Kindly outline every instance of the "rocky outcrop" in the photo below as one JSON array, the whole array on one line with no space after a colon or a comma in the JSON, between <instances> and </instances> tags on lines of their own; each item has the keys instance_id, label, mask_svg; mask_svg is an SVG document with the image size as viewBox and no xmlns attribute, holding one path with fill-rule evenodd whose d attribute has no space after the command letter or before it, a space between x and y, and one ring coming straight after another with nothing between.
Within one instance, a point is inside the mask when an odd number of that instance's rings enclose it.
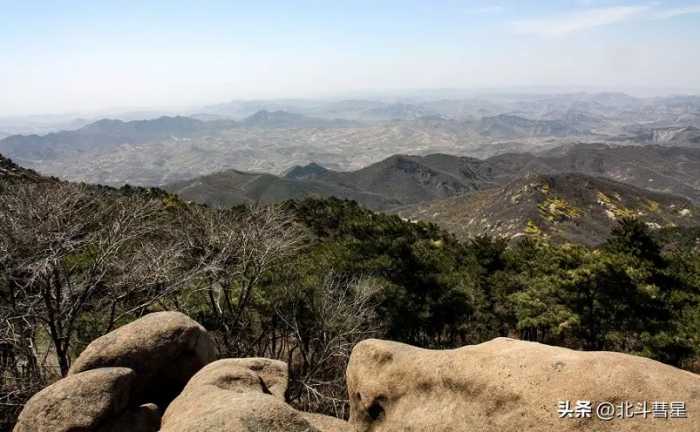
<instances>
[{"instance_id":1,"label":"rocky outcrop","mask_svg":"<svg viewBox=\"0 0 700 432\"><path fill-rule=\"evenodd\" d=\"M346 421L333 417L314 413L300 412L301 416L311 425L316 429L322 432L355 432L355 429Z\"/></svg>"},{"instance_id":2,"label":"rocky outcrop","mask_svg":"<svg viewBox=\"0 0 700 432\"><path fill-rule=\"evenodd\" d=\"M127 368L104 368L73 375L45 388L32 397L23 410L14 429L15 432L55 432L94 431L108 430L112 423L121 420L123 425L126 419L119 419L128 408L135 379L134 371ZM131 427L123 430L132 430Z\"/></svg>"},{"instance_id":3,"label":"rocky outcrop","mask_svg":"<svg viewBox=\"0 0 700 432\"><path fill-rule=\"evenodd\" d=\"M160 405L167 404L182 390L190 378L202 367L216 359L216 349L205 329L198 323L183 314L176 312L158 312L147 315L142 318L121 327L91 342L73 364L69 373L74 374L89 370L107 367L128 367L136 373L135 398L143 402L155 402Z\"/></svg>"},{"instance_id":4,"label":"rocky outcrop","mask_svg":"<svg viewBox=\"0 0 700 432\"><path fill-rule=\"evenodd\" d=\"M282 362L265 359L224 359L213 363L204 368L193 377L180 395L170 404L162 419L161 432L333 432L351 432L349 424L340 420L299 412L285 403L283 387L287 385L287 366Z\"/></svg>"},{"instance_id":5,"label":"rocky outcrop","mask_svg":"<svg viewBox=\"0 0 700 432\"><path fill-rule=\"evenodd\" d=\"M288 379L288 368L285 362L262 358L225 359L212 362L216 355L213 343L203 327L186 316L176 312L161 312L148 315L93 341L74 363L69 375L33 396L22 411L14 432L173 432L221 431L232 432L351 432L350 424L339 419L297 411L285 402ZM163 417L159 407L167 408Z\"/></svg>"},{"instance_id":6,"label":"rocky outcrop","mask_svg":"<svg viewBox=\"0 0 700 432\"><path fill-rule=\"evenodd\" d=\"M263 358L241 358L239 359L229 359L218 362L218 366L223 368L238 367L249 370L256 374L261 380L265 390L281 400L285 400L285 395L288 384L288 367L285 362Z\"/></svg>"},{"instance_id":7,"label":"rocky outcrop","mask_svg":"<svg viewBox=\"0 0 700 432\"><path fill-rule=\"evenodd\" d=\"M618 353L577 351L503 338L478 345L443 351L421 349L394 342L367 339L357 345L351 356L347 376L352 422L299 411L287 404L288 368L285 362L262 358L223 359L216 361L212 341L202 326L180 313L153 313L94 341L78 358L68 376L34 395L25 406L13 432L368 432L524 432L615 432L654 431L695 432L700 431L700 376L647 359ZM598 409L607 402L615 411L604 419ZM666 416L661 419L653 402L665 403ZM618 411L628 418L617 418Z\"/></svg>"},{"instance_id":8,"label":"rocky outcrop","mask_svg":"<svg viewBox=\"0 0 700 432\"><path fill-rule=\"evenodd\" d=\"M453 350L437 351L421 349L398 343L378 340L365 340L354 348L347 371L347 378L351 407L351 422L358 432L397 432L402 431L429 432L452 431L506 432L657 431L692 432L700 431L700 376L641 357L609 352L584 352L503 338L481 344ZM687 411L687 419L666 410L669 418L655 417L653 413L641 414L645 401L650 412L655 401L668 403L683 402ZM617 415L619 405L627 411L628 417L602 420L597 406L612 404ZM590 412L585 408L589 400L592 408Z\"/></svg>"}]
</instances>

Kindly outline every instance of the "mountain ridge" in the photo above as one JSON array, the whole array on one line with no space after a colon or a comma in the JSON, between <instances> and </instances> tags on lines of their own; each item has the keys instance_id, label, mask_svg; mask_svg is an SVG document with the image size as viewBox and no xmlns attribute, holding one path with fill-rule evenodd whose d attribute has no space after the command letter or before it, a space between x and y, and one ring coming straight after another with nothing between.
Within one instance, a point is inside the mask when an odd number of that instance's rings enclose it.
<instances>
[{"instance_id":1,"label":"mountain ridge","mask_svg":"<svg viewBox=\"0 0 700 432\"><path fill-rule=\"evenodd\" d=\"M461 237L472 237L485 234L510 238L531 235L562 241L594 245L603 241L618 221L626 217L638 218L654 229L695 226L700 224L700 209L686 198L646 190L606 178L574 173L563 173L550 175L532 175L515 179L497 188L483 190L469 195L452 197L401 209L398 214L405 218L433 222Z\"/></svg>"},{"instance_id":2,"label":"mountain ridge","mask_svg":"<svg viewBox=\"0 0 700 432\"><path fill-rule=\"evenodd\" d=\"M679 195L696 202L700 202L700 150L682 147L648 146L613 146L602 144L579 144L571 146L563 146L537 154L525 153L508 153L484 159L437 153L423 156L409 155L395 155L356 171L334 171L314 162L304 166L293 167L282 178L295 181L294 185L304 189L304 182L313 182L313 188L317 190L322 184L324 192L341 191L341 197L347 197L350 190L354 196L372 196L371 203L359 201L376 210L388 210L385 204L392 203L404 206L496 187L518 178L534 174L579 173L594 176L605 177L648 190ZM376 201L376 196L383 196L384 200ZM191 195L190 199L197 200L196 195ZM178 186L184 187L187 180Z\"/></svg>"}]
</instances>

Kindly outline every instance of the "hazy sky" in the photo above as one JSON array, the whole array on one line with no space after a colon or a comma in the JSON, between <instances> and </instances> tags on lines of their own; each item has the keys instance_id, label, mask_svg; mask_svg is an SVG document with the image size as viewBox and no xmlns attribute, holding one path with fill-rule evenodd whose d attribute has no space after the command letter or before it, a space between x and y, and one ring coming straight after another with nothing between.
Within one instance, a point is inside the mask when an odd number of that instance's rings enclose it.
<instances>
[{"instance_id":1,"label":"hazy sky","mask_svg":"<svg viewBox=\"0 0 700 432\"><path fill-rule=\"evenodd\" d=\"M700 1L598 1L594 0L414 1L349 0L305 1L67 1L0 0L0 115L83 111L121 107L178 107L219 102L239 98L313 97L367 90L536 86L588 86L623 89L652 87L694 91L700 89Z\"/></svg>"}]
</instances>

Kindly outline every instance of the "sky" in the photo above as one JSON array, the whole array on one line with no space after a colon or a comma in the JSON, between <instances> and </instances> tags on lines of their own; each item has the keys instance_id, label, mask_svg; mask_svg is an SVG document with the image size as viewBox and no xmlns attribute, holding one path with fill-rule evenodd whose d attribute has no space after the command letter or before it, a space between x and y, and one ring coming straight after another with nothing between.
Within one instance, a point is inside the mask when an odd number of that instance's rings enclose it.
<instances>
[{"instance_id":1,"label":"sky","mask_svg":"<svg viewBox=\"0 0 700 432\"><path fill-rule=\"evenodd\" d=\"M238 99L335 97L373 92L447 88L472 89L504 89L536 86L566 89L578 87L627 91L666 91L670 93L700 93L700 1L515 0L481 1L398 0L192 1L66 1L0 0L0 116L84 112L123 108L131 109L192 107Z\"/></svg>"}]
</instances>

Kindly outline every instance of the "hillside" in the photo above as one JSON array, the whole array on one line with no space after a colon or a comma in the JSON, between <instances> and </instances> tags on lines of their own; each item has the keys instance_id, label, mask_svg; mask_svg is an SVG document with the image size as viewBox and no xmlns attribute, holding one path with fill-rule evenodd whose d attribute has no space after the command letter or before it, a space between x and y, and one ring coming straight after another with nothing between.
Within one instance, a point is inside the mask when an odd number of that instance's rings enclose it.
<instances>
[{"instance_id":1,"label":"hillside","mask_svg":"<svg viewBox=\"0 0 700 432\"><path fill-rule=\"evenodd\" d=\"M303 198L307 196L328 197L332 196L354 200L371 209L384 210L399 206L448 197L493 186L484 162L471 158L435 154L423 157L419 156L396 155L357 171L344 172L327 169L315 163L293 167L282 177L266 174L256 174L233 170L228 170L186 181L173 183L164 187L168 191L179 194L185 199L219 207L225 207L251 201L272 202Z\"/></svg>"},{"instance_id":2,"label":"hillside","mask_svg":"<svg viewBox=\"0 0 700 432\"><path fill-rule=\"evenodd\" d=\"M99 378L91 364L106 365L101 349L124 356L130 369L107 371L107 378L136 371L154 379L135 390L133 408L145 416L152 429L134 429L129 422L140 417L115 415L119 430L168 430L162 412L180 412L173 401L190 376L177 378L171 371L186 373L198 358L195 351L218 352L225 358L247 358L267 380L276 369L301 378L289 381L286 393L281 379L260 391L300 395L287 401L294 409L347 417L356 380L345 381L349 350L364 338L384 338L428 348L451 349L507 335L567 347L576 351L644 352L648 358L691 369L700 351L697 341L698 263L683 234L680 253L660 254L664 244L654 242L646 225L626 220L601 248L481 239L462 241L434 224L404 220L395 215L373 212L349 200L307 199L276 207L257 206L226 211L187 204L171 195L135 188L115 189L62 182L44 182L36 186L0 188L0 253L6 278L0 278L0 298L1 318L10 324L4 348L15 361L7 363L0 389L10 407L0 415L0 428L11 431L24 405L20 423L83 420L73 413L111 399L110 393L86 377ZM507 209L544 218L556 228L589 229L588 215L576 210L595 196L608 218L642 205L660 221L695 217L694 208L671 207L688 201L643 191L608 180L575 175L560 175L513 182L477 205L492 213ZM419 167L452 178L479 178L489 169L480 161L437 155L414 160ZM234 171L226 176L237 180L235 193L273 196L293 180ZM200 325L174 318L128 324L152 313L178 309L204 322L212 344L204 342ZM260 380L235 366L224 384L254 388ZM260 357L287 358L287 350L320 354L296 357L287 365L261 370ZM130 337L107 336L86 346L87 342L118 328L134 329ZM3 174L27 171L0 157ZM246 285L250 294L245 307L236 300ZM582 293L593 296L596 311L580 300ZM435 376L431 361L426 369L422 384ZM325 170L313 166L298 173L312 176ZM23 366L38 359L29 381ZM401 166L412 158L396 157L388 167ZM57 379L56 370L69 377L38 393ZM326 352L338 352L338 361L328 362ZM239 409L226 394L224 406ZM78 405L65 394L83 395ZM319 390L311 395L303 391L311 385ZM535 354L532 361L541 365L542 354ZM52 299L49 308L36 298ZM282 339L285 343L282 352L274 346ZM542 376L552 375L547 363ZM383 375L371 372L372 382Z\"/></svg>"},{"instance_id":3,"label":"hillside","mask_svg":"<svg viewBox=\"0 0 700 432\"><path fill-rule=\"evenodd\" d=\"M300 114L280 110L274 111L261 110L240 121L243 127L270 128L315 128L338 127L346 127L357 126L358 122L340 119L327 119L311 117Z\"/></svg>"},{"instance_id":4,"label":"hillside","mask_svg":"<svg viewBox=\"0 0 700 432\"><path fill-rule=\"evenodd\" d=\"M134 146L171 141L178 143L194 140L206 142L209 136L218 134L229 129L242 128L282 129L289 128L328 128L357 126L355 122L314 118L282 111L271 112L262 110L255 113L239 122L222 118L213 119L206 121L184 116L170 117L165 116L154 119L126 121L111 119L102 119L84 126L78 129L55 132L44 135L13 135L0 139L0 151L20 160L50 162L76 158L85 155L92 156L100 154L108 155L119 147L134 151Z\"/></svg>"},{"instance_id":5,"label":"hillside","mask_svg":"<svg viewBox=\"0 0 700 432\"><path fill-rule=\"evenodd\" d=\"M70 157L85 152L93 153L102 151L107 152L119 145L126 144L132 145L177 136L183 137L207 130L209 126L205 122L185 117L162 117L154 120L140 120L124 122L120 120L104 119L87 125L77 130L61 131L41 136L37 135L13 135L0 140L0 151L19 159L39 160L44 159L50 160Z\"/></svg>"},{"instance_id":6,"label":"hillside","mask_svg":"<svg viewBox=\"0 0 700 432\"><path fill-rule=\"evenodd\" d=\"M645 143L649 143L668 146L680 146L700 148L700 128L690 126L688 127L679 127L657 128L646 131L639 135L638 139Z\"/></svg>"},{"instance_id":7,"label":"hillside","mask_svg":"<svg viewBox=\"0 0 700 432\"><path fill-rule=\"evenodd\" d=\"M514 238L525 234L545 236L556 240L588 244L598 244L606 238L617 221L625 217L638 217L652 229L677 226L692 226L700 223L700 209L684 198L647 191L608 179L577 174L558 174L554 175L538 175L517 179L503 186L463 196L454 197L403 209L399 213L402 217L434 222L463 237L487 234Z\"/></svg>"},{"instance_id":8,"label":"hillside","mask_svg":"<svg viewBox=\"0 0 700 432\"><path fill-rule=\"evenodd\" d=\"M292 199L301 199L309 197L328 197L332 196L359 201L371 208L382 208L393 207L401 203L385 196L336 185L310 180L300 180L285 178L263 173L251 173L234 170L227 170L192 180L174 183L163 187L167 191L179 195L182 199L221 208L256 202L269 203L281 202Z\"/></svg>"},{"instance_id":9,"label":"hillside","mask_svg":"<svg viewBox=\"0 0 700 432\"><path fill-rule=\"evenodd\" d=\"M129 121L135 114L114 114L121 119L84 120L70 124L53 122L48 129L21 126L27 119L0 119L0 130L9 132L33 133L50 130L48 135L13 135L0 140L0 152L39 172L69 180L120 186L126 183L144 186L157 186L186 180L228 169L283 174L296 165L305 165L312 161L332 170L355 171L397 154L425 155L440 153L486 158L511 152L534 153L579 143L597 143L632 146L649 145L697 147L700 107L697 97L637 98L615 93L527 94L470 94L438 92L398 99L290 99L235 101L217 106L199 108L186 116L152 118L148 120ZM692 195L681 184L655 186L656 190ZM61 127L71 130L57 131Z\"/></svg>"},{"instance_id":10,"label":"hillside","mask_svg":"<svg viewBox=\"0 0 700 432\"><path fill-rule=\"evenodd\" d=\"M570 121L558 120L534 120L514 115L506 114L502 114L497 116L482 118L479 126L479 130L482 135L488 136L494 138L509 138L524 137L547 136L561 137L582 135L589 134L590 130L579 129L573 126L573 124L579 124L578 119L571 118Z\"/></svg>"},{"instance_id":11,"label":"hillside","mask_svg":"<svg viewBox=\"0 0 700 432\"><path fill-rule=\"evenodd\" d=\"M546 174L551 173L576 172L596 176L602 176L650 190L683 196L696 202L700 202L700 149L695 149L680 147L665 147L653 145L643 146L621 146L586 144L579 144L571 146L564 146L532 156L528 155L519 156L509 155L496 156L488 160L494 167L495 172L509 172L511 176L516 177L534 173Z\"/></svg>"},{"instance_id":12,"label":"hillside","mask_svg":"<svg viewBox=\"0 0 700 432\"><path fill-rule=\"evenodd\" d=\"M0 154L0 187L3 182L26 182L47 181L52 180L41 176L33 170L22 168L9 159Z\"/></svg>"},{"instance_id":13,"label":"hillside","mask_svg":"<svg viewBox=\"0 0 700 432\"><path fill-rule=\"evenodd\" d=\"M695 202L700 202L700 149L653 146L628 146L624 147L592 144L571 145L538 154L510 153L482 160L468 157L437 154L423 156L395 155L356 171L338 171L329 169L317 163L292 167L281 177L268 174L251 174L235 170L230 170L169 185L165 188L174 192L181 191L186 199L218 206L227 206L255 200L270 201L292 199L310 195L327 197L332 196L354 199L366 207L377 210L383 210L461 195L471 192L493 188L532 174L557 174L573 172L593 176L606 177L648 190L682 196Z\"/></svg>"},{"instance_id":14,"label":"hillside","mask_svg":"<svg viewBox=\"0 0 700 432\"><path fill-rule=\"evenodd\" d=\"M342 172L327 170L305 175L303 178L340 186L348 187L391 198L403 204L425 201L456 195L482 188L489 181L486 175L481 172L482 162L476 159L438 154L426 156L395 155L377 163L356 171ZM287 177L299 176L300 169L296 169L287 174ZM308 167L301 172L307 172L311 169Z\"/></svg>"}]
</instances>

